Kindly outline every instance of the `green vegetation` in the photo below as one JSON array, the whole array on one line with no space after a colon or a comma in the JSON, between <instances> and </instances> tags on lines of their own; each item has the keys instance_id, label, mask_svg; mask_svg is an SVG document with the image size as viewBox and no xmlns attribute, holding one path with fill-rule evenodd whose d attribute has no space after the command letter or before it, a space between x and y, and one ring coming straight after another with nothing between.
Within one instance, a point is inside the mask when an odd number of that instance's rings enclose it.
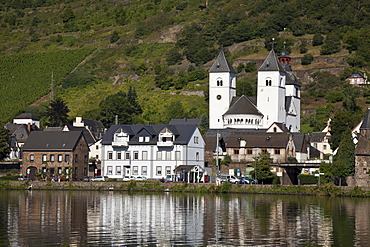
<instances>
[{"instance_id":1,"label":"green vegetation","mask_svg":"<svg viewBox=\"0 0 370 247\"><path fill-rule=\"evenodd\" d=\"M50 91L51 73L54 73L56 95L69 105L69 119L79 116L95 118L99 115L101 102L120 91L127 91L130 85L134 85L142 112L136 116L138 122L162 123L168 121L167 105L171 102L182 102L184 117L199 117L207 113L207 73L211 60L215 58L221 47L225 47L225 52L231 62L238 60L238 95L255 95L256 61L265 58L266 49L272 48L271 37L275 38L275 49L278 54L285 46L294 58L302 59L303 69L307 71L328 65L315 61L321 56L332 58L344 56L347 63L335 62L330 66L341 69L345 67L366 72L369 66L370 38L369 4L364 0L334 1L279 1L267 2L263 0L241 2L237 0L211 2L205 10L199 10L199 0L182 2L169 0L131 1L126 2L101 0L75 0L24 1L4 0L0 2L0 92L0 121L8 121ZM345 87L344 78L334 78L329 74L321 76L314 75L311 85L302 89L307 92L301 98L309 96L302 108L315 108L314 102L335 103L346 101L342 94ZM189 92L204 92L205 96L184 95ZM328 81L319 86L324 79ZM89 58L80 63L89 54Z\"/></svg>"},{"instance_id":2,"label":"green vegetation","mask_svg":"<svg viewBox=\"0 0 370 247\"><path fill-rule=\"evenodd\" d=\"M7 121L12 117L20 113L25 107L34 102L49 92L51 87L51 76L54 75L54 83L55 87L59 85L67 74L74 68L88 55L92 52L92 49L81 49L77 50L68 50L44 53L22 54L0 57L0 103L2 107L0 109L0 121Z\"/></svg>"},{"instance_id":3,"label":"green vegetation","mask_svg":"<svg viewBox=\"0 0 370 247\"><path fill-rule=\"evenodd\" d=\"M7 157L10 152L10 149L8 143L9 139L8 130L4 128L4 127L1 123L0 128L0 161Z\"/></svg>"}]
</instances>

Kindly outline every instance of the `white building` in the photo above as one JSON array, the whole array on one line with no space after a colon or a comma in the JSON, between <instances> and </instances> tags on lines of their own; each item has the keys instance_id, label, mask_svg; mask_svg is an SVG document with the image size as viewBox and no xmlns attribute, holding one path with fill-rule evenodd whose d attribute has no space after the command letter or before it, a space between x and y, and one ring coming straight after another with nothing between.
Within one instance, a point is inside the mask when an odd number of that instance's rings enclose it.
<instances>
[{"instance_id":1,"label":"white building","mask_svg":"<svg viewBox=\"0 0 370 247\"><path fill-rule=\"evenodd\" d=\"M121 179L128 175L141 176L151 179L171 178L176 180L174 169L179 166L183 165L204 167L204 153L205 143L200 132L196 125L176 124L178 125L163 124L159 125L112 125L102 139L102 175L112 178Z\"/></svg>"},{"instance_id":2,"label":"white building","mask_svg":"<svg viewBox=\"0 0 370 247\"><path fill-rule=\"evenodd\" d=\"M22 113L13 119L13 124L18 124L33 125L37 126L38 130L40 127L40 120L35 117L34 117L32 113Z\"/></svg>"},{"instance_id":3,"label":"white building","mask_svg":"<svg viewBox=\"0 0 370 247\"><path fill-rule=\"evenodd\" d=\"M296 77L292 72L290 66L291 59L285 49L281 52L281 56L278 58L273 49L269 54L258 70L257 95L257 100L246 96L236 97L236 73L226 59L223 51L220 52L216 60L209 71L209 123L210 129L224 129L228 128L243 129L267 129L274 123L282 123L291 132L300 132L300 87Z\"/></svg>"}]
</instances>

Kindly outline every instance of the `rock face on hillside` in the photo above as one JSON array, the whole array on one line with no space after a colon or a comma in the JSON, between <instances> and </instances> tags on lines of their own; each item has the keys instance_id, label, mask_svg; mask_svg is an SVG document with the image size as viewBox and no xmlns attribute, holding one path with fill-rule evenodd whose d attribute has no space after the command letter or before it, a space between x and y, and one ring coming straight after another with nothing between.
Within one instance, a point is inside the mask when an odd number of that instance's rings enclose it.
<instances>
[{"instance_id":1,"label":"rock face on hillside","mask_svg":"<svg viewBox=\"0 0 370 247\"><path fill-rule=\"evenodd\" d=\"M320 64L320 66L312 66L316 68L310 69L310 66L305 67L308 69L297 69L298 66L301 67L301 58L292 58L292 70L294 71L302 85L305 85L309 83L311 79L310 75L316 72L321 72L325 71L337 75L339 75L344 69L348 65L345 60L347 56L339 56L335 57L315 57L312 63L312 65L316 64ZM257 70L260 67L263 61L262 59L238 59L234 61L233 67L237 67L241 63L253 62L256 63Z\"/></svg>"}]
</instances>

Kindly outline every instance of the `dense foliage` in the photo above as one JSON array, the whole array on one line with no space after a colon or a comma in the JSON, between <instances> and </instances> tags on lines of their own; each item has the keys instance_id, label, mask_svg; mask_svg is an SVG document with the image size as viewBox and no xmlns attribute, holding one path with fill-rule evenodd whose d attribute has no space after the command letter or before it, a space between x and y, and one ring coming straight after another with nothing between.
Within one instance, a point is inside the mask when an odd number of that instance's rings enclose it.
<instances>
[{"instance_id":1,"label":"dense foliage","mask_svg":"<svg viewBox=\"0 0 370 247\"><path fill-rule=\"evenodd\" d=\"M44 53L22 54L0 57L0 106L0 120L6 121L18 114L27 106L46 94L51 90L52 73L54 78L54 86L57 87L68 73L92 51L91 49L81 49L79 50L69 50Z\"/></svg>"},{"instance_id":2,"label":"dense foliage","mask_svg":"<svg viewBox=\"0 0 370 247\"><path fill-rule=\"evenodd\" d=\"M8 134L8 130L4 128L2 124L0 126L0 161L7 157L10 152L10 149L8 143L9 139Z\"/></svg>"}]
</instances>

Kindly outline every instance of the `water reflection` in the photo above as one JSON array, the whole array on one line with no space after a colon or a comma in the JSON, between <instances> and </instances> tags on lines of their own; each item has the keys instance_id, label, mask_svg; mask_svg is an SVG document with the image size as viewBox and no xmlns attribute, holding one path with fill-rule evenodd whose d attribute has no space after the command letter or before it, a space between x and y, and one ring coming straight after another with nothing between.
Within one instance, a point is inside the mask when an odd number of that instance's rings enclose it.
<instances>
[{"instance_id":1,"label":"water reflection","mask_svg":"<svg viewBox=\"0 0 370 247\"><path fill-rule=\"evenodd\" d=\"M160 194L130 194L118 192L78 191L71 192L56 191L1 191L0 196L0 220L4 223L0 225L0 245L19 246L105 246L213 246L227 245L234 246L350 246L367 246L369 239L369 218L370 200L364 199L288 196L244 195L212 195L164 193Z\"/></svg>"}]
</instances>

